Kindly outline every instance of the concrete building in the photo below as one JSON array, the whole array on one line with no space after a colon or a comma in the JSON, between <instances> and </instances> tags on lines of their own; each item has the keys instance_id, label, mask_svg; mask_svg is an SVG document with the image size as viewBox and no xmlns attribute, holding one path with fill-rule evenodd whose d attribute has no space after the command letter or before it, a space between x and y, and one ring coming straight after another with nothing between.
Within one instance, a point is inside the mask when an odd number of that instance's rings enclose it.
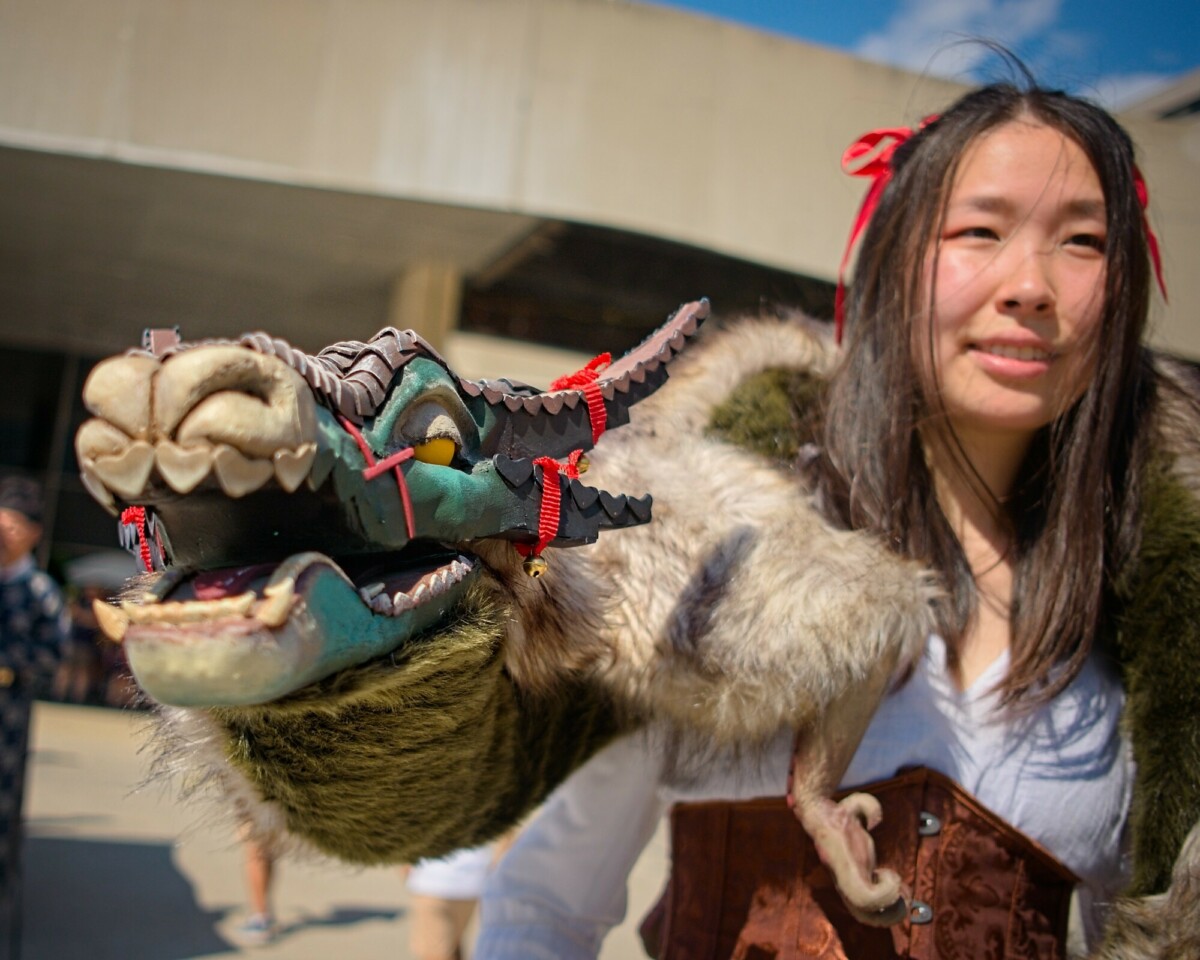
<instances>
[{"instance_id":1,"label":"concrete building","mask_svg":"<svg viewBox=\"0 0 1200 960\"><path fill-rule=\"evenodd\" d=\"M180 325L185 336L231 335L262 328L311 350L343 337L364 339L384 325L417 328L470 375L507 373L542 383L602 349L625 350L682 301L706 294L723 313L782 302L827 315L839 258L865 183L841 175L837 161L848 142L869 128L913 123L962 92L962 86L861 61L819 47L652 5L610 0L0 0L0 383L0 464L43 472L56 510L53 535L63 556L112 542L112 520L92 505L76 479L70 447L82 378L94 359L137 343L143 327ZM1140 145L1165 259L1171 306L1155 305L1157 340L1173 352L1200 359L1200 272L1188 267L1200 240L1200 123L1194 110L1200 74L1123 116Z\"/></svg>"}]
</instances>

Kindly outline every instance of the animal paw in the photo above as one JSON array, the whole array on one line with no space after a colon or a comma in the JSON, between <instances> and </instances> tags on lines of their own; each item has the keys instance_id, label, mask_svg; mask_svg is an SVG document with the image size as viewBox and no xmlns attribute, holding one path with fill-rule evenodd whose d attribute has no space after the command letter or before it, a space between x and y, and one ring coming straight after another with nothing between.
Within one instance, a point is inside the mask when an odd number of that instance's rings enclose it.
<instances>
[{"instance_id":1,"label":"animal paw","mask_svg":"<svg viewBox=\"0 0 1200 960\"><path fill-rule=\"evenodd\" d=\"M905 919L909 894L897 873L877 866L874 842L869 832L882 820L882 809L875 797L864 793L854 793L837 802L824 798L798 799L796 811L805 829L813 841L819 856L831 873L847 907L855 918L863 923L878 926L892 925Z\"/></svg>"}]
</instances>

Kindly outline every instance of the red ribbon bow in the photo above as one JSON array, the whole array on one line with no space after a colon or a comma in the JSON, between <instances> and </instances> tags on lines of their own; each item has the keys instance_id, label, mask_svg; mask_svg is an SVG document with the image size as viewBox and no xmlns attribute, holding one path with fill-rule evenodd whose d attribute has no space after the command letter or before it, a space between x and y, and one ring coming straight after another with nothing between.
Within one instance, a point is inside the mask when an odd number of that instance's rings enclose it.
<instances>
[{"instance_id":1,"label":"red ribbon bow","mask_svg":"<svg viewBox=\"0 0 1200 960\"><path fill-rule=\"evenodd\" d=\"M841 343L845 320L845 274L855 243L875 212L883 192L893 174L892 160L896 150L916 132L908 127L875 129L863 135L846 149L841 162L843 171L849 175L870 178L874 180L864 198L852 228L839 268L834 310L835 318L835 341ZM918 128L920 130L937 119L937 115L931 115L923 120ZM856 166L865 156L870 158Z\"/></svg>"},{"instance_id":2,"label":"red ribbon bow","mask_svg":"<svg viewBox=\"0 0 1200 960\"><path fill-rule=\"evenodd\" d=\"M1133 175L1135 188L1142 213L1143 227L1145 232L1149 254L1154 270L1158 285L1163 297L1164 302L1168 301L1163 273L1159 243L1157 237L1148 221L1147 210L1149 200L1148 189L1144 178L1139 168L1134 164Z\"/></svg>"},{"instance_id":3,"label":"red ribbon bow","mask_svg":"<svg viewBox=\"0 0 1200 960\"><path fill-rule=\"evenodd\" d=\"M579 479L579 461L583 454L582 448L571 452L565 464L550 457L538 457L533 462L543 470L542 496L539 511L538 539L536 544L515 543L515 548L522 557L538 556L557 535L561 508L561 491L558 479L560 472L569 479ZM599 381L600 373L611 364L611 354L606 352L595 357L580 370L554 380L549 388L551 392L572 389L581 389L587 405L594 444L606 430L606 416L602 391Z\"/></svg>"}]
</instances>

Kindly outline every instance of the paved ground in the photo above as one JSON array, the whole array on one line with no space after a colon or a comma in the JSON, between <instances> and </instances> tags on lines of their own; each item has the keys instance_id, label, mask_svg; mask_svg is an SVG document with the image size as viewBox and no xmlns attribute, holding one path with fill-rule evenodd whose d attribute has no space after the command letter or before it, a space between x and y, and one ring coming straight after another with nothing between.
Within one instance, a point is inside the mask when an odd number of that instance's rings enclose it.
<instances>
[{"instance_id":1,"label":"paved ground","mask_svg":"<svg viewBox=\"0 0 1200 960\"><path fill-rule=\"evenodd\" d=\"M158 787L138 789L146 771L146 758L139 755L147 720L140 714L97 708L38 703L35 713L27 815L23 960L186 960L252 953L258 957L294 960L408 960L405 890L397 870L353 870L328 864L282 863L276 887L276 903L284 935L269 947L241 951L232 933L241 917L243 898L240 855L235 841L223 830L199 823L199 812ZM601 960L632 960L643 956L636 939L635 924L657 893L664 874L665 844L661 830L635 869L631 884L630 919L607 940Z\"/></svg>"}]
</instances>

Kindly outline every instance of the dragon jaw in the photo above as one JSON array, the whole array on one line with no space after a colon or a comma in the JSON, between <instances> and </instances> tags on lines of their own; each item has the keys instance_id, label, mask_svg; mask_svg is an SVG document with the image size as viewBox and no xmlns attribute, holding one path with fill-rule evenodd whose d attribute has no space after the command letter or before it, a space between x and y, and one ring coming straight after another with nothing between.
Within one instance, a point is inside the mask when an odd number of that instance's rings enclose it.
<instances>
[{"instance_id":1,"label":"dragon jaw","mask_svg":"<svg viewBox=\"0 0 1200 960\"><path fill-rule=\"evenodd\" d=\"M235 567L189 576L173 567L140 593L115 607L97 600L96 613L107 635L124 642L130 665L141 684L155 699L179 705L242 705L272 701L336 671L395 650L450 615L482 568L480 562L466 554L449 550L391 572L379 558L355 558L355 579L331 558L316 552L297 553L278 565Z\"/></svg>"}]
</instances>

